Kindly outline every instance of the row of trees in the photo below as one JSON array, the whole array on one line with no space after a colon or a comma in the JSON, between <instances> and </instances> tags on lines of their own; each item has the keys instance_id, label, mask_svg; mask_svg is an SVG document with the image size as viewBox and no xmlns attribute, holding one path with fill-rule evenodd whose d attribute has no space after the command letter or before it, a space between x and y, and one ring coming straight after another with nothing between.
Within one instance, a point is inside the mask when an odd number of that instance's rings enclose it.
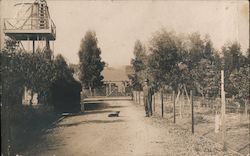
<instances>
[{"instance_id":1,"label":"row of trees","mask_svg":"<svg viewBox=\"0 0 250 156\"><path fill-rule=\"evenodd\" d=\"M135 58L130 61L134 69L135 73L128 76L132 81L133 88L136 90L142 90L142 81L146 78L150 80L152 86L157 90L163 88L178 91L185 90L185 91L193 89L199 95L213 97L219 96L220 92L220 70L225 69L225 89L227 93L227 96L234 96L239 99L249 100L249 75L248 77L249 69L249 48L246 55L243 54L239 43L235 42L231 43L229 42L223 46L221 52L220 52L213 47L213 44L208 35L203 37L198 33L194 33L187 35L183 34L179 35L174 32L170 32L163 29L153 34L153 35L147 46L146 46L139 40L135 42L134 51Z\"/></svg>"},{"instance_id":2,"label":"row of trees","mask_svg":"<svg viewBox=\"0 0 250 156\"><path fill-rule=\"evenodd\" d=\"M53 84L58 81L63 79L69 81L73 81L73 74L71 69L70 69L62 55L56 56L55 60L50 59L45 56L47 52L43 52L38 48L35 53L28 53L20 49L18 42L10 39L9 38L6 42L5 46L1 52L1 58L2 62L1 69L1 76L2 74L1 80L3 91L3 103L20 105L20 100L15 100L14 96L19 99L23 97L24 85L27 89L33 91L30 93L38 93L40 101L45 104L49 104L49 92ZM5 102L6 99L12 99L12 102ZM30 103L32 106L32 97Z\"/></svg>"}]
</instances>

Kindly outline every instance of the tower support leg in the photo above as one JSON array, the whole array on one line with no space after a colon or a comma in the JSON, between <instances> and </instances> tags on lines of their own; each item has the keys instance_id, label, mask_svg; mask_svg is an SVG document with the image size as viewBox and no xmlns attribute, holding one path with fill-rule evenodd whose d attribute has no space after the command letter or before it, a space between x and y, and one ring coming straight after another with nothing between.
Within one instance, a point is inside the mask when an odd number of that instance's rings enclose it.
<instances>
[{"instance_id":1,"label":"tower support leg","mask_svg":"<svg viewBox=\"0 0 250 156\"><path fill-rule=\"evenodd\" d=\"M50 50L50 43L48 39L46 39L46 50Z\"/></svg>"},{"instance_id":2,"label":"tower support leg","mask_svg":"<svg viewBox=\"0 0 250 156\"><path fill-rule=\"evenodd\" d=\"M33 50L32 48L33 51L33 55L35 52L35 40L33 40Z\"/></svg>"}]
</instances>

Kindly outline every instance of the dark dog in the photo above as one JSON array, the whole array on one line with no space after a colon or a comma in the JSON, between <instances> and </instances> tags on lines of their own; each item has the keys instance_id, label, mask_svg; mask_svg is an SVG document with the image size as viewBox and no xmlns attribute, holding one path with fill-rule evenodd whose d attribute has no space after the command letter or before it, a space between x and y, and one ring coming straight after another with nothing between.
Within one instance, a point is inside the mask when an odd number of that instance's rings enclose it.
<instances>
[{"instance_id":1,"label":"dark dog","mask_svg":"<svg viewBox=\"0 0 250 156\"><path fill-rule=\"evenodd\" d=\"M119 117L119 115L120 111L118 111L108 114L108 117Z\"/></svg>"}]
</instances>

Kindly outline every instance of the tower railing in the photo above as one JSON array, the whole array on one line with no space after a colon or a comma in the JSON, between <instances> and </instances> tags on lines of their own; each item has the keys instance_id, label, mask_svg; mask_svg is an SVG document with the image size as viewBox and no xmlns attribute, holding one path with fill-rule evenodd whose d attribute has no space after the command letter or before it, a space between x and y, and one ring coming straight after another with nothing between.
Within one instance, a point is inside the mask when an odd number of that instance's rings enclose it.
<instances>
[{"instance_id":1,"label":"tower railing","mask_svg":"<svg viewBox=\"0 0 250 156\"><path fill-rule=\"evenodd\" d=\"M4 30L42 30L51 29L51 32L54 33L55 33L56 26L52 20L53 19L47 18L42 19L40 18L5 18L4 21Z\"/></svg>"},{"instance_id":2,"label":"tower railing","mask_svg":"<svg viewBox=\"0 0 250 156\"><path fill-rule=\"evenodd\" d=\"M7 18L2 20L4 20L4 27L3 29L5 34L13 36L14 35L21 34L17 37L22 40L23 38L25 41L25 37L21 37L29 34L28 36L31 38L32 36L29 35L34 34L38 34L42 35L40 36L41 38L43 34L45 35L49 35L52 40L54 40L56 37L56 26L52 20L53 19L47 18Z\"/></svg>"}]
</instances>

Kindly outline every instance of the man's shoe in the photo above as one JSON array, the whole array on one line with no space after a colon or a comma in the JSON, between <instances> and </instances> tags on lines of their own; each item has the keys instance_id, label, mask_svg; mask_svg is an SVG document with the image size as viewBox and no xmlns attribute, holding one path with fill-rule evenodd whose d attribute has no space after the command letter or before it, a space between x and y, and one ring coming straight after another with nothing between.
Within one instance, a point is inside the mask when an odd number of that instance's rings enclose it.
<instances>
[{"instance_id":1,"label":"man's shoe","mask_svg":"<svg viewBox=\"0 0 250 156\"><path fill-rule=\"evenodd\" d=\"M149 117L148 113L146 116L145 114L145 117Z\"/></svg>"}]
</instances>

